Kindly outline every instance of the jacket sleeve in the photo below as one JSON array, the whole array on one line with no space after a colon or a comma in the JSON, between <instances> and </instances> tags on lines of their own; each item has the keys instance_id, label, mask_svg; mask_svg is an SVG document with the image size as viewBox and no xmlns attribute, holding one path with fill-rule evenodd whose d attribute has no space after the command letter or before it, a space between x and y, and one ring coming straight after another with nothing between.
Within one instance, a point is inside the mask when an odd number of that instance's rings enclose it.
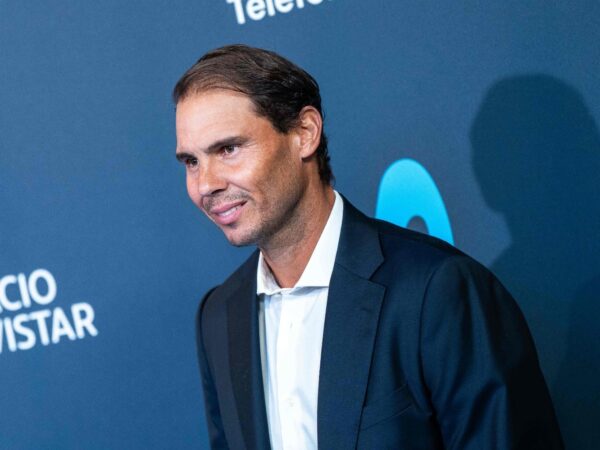
<instances>
[{"instance_id":1,"label":"jacket sleeve","mask_svg":"<svg viewBox=\"0 0 600 450\"><path fill-rule=\"evenodd\" d=\"M540 368L532 339L521 312L510 294L488 270L466 256L454 256L440 264L430 277L426 290L421 315L420 352L423 375L442 434L446 449L468 450L497 449L549 450L563 448L562 442L552 403Z\"/></svg>"},{"instance_id":2,"label":"jacket sleeve","mask_svg":"<svg viewBox=\"0 0 600 450\"><path fill-rule=\"evenodd\" d=\"M213 287L204 297L200 303L196 317L196 329L197 351L203 390L204 398L205 414L210 445L212 450L225 450L229 448L226 439L222 422L218 401L217 392L214 383L205 347L205 339L203 332L204 309L208 299L214 290Z\"/></svg>"}]
</instances>

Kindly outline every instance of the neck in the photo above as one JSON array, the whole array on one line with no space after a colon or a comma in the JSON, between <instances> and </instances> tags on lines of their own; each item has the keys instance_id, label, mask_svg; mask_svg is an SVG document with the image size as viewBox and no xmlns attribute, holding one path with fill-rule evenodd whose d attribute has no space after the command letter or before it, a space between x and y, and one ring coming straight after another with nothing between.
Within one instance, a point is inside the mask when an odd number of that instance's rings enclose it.
<instances>
[{"instance_id":1,"label":"neck","mask_svg":"<svg viewBox=\"0 0 600 450\"><path fill-rule=\"evenodd\" d=\"M335 195L331 186L320 183L312 188L313 192L307 192L300 201L294 212L294 217L289 222L288 233L276 242L270 242L259 247L267 264L280 287L285 288L293 287L301 276L316 246L329 217L335 200Z\"/></svg>"}]
</instances>

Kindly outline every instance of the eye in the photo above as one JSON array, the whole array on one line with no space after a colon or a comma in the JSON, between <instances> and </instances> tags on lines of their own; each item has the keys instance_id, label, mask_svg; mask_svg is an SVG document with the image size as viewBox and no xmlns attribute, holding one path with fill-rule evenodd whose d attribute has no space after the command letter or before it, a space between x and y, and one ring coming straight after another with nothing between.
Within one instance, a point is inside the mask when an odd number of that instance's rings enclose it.
<instances>
[{"instance_id":1,"label":"eye","mask_svg":"<svg viewBox=\"0 0 600 450\"><path fill-rule=\"evenodd\" d=\"M198 162L197 158L192 157L188 157L183 160L184 165L188 168L193 168L197 167L198 163Z\"/></svg>"},{"instance_id":2,"label":"eye","mask_svg":"<svg viewBox=\"0 0 600 450\"><path fill-rule=\"evenodd\" d=\"M225 156L230 156L234 154L235 154L238 149L238 146L236 145L226 145L222 147L221 148L221 153Z\"/></svg>"}]
</instances>

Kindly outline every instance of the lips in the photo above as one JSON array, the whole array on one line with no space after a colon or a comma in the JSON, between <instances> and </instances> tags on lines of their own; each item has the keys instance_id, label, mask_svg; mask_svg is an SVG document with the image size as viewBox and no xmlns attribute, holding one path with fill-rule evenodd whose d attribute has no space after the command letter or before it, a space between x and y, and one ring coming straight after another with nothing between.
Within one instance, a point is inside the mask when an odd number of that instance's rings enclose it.
<instances>
[{"instance_id":1,"label":"lips","mask_svg":"<svg viewBox=\"0 0 600 450\"><path fill-rule=\"evenodd\" d=\"M241 214L243 206L245 205L245 201L239 201L221 205L210 209L210 214L215 222L221 225L229 225L233 223L238 219Z\"/></svg>"}]
</instances>

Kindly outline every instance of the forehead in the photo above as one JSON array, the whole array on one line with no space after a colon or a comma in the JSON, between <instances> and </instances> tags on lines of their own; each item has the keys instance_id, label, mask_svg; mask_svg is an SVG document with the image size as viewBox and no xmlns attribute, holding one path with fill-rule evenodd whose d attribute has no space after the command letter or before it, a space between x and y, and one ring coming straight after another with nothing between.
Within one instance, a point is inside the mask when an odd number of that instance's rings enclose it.
<instances>
[{"instance_id":1,"label":"forehead","mask_svg":"<svg viewBox=\"0 0 600 450\"><path fill-rule=\"evenodd\" d=\"M218 89L191 95L178 102L176 109L176 122L177 132L189 132L200 131L205 132L213 128L222 127L228 127L246 122L260 119L249 97L239 92Z\"/></svg>"},{"instance_id":2,"label":"forehead","mask_svg":"<svg viewBox=\"0 0 600 450\"><path fill-rule=\"evenodd\" d=\"M274 130L269 120L257 114L250 98L246 95L235 91L220 89L214 89L202 93L191 95L178 102L176 109L176 124L177 146L178 150L192 152L205 150L216 142L228 138L237 136L249 138L272 134Z\"/></svg>"}]
</instances>

